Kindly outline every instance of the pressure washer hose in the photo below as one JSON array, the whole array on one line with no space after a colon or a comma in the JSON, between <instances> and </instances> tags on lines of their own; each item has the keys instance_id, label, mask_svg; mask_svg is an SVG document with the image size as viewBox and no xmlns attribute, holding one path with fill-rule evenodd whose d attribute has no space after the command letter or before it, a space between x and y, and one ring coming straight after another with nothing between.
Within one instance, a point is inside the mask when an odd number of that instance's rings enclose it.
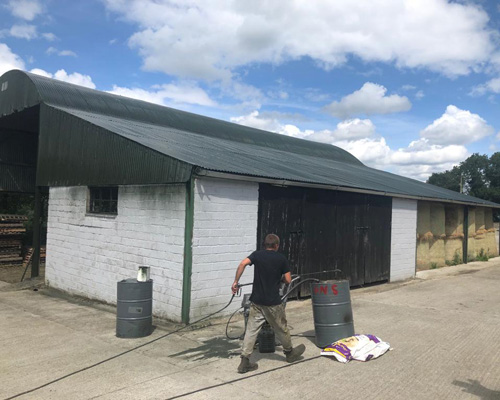
<instances>
[{"instance_id":1,"label":"pressure washer hose","mask_svg":"<svg viewBox=\"0 0 500 400\"><path fill-rule=\"evenodd\" d=\"M60 381L77 374L93 368L117 358L153 343L173 334L177 333L193 325L209 318L221 312L227 308L232 302L236 294L233 294L229 302L225 306L218 310L208 315L168 333L135 347L88 366L67 374L41 385L26 391L16 394L5 399L6 400L11 400L39 390Z\"/></svg>"},{"instance_id":2,"label":"pressure washer hose","mask_svg":"<svg viewBox=\"0 0 500 400\"><path fill-rule=\"evenodd\" d=\"M207 319L225 310L232 302L236 294L233 294L227 304L220 309L208 315L168 333L133 348L120 353L103 360L60 377L36 387L14 395L7 398L4 400L9 400L20 397L27 394L32 393L55 383L82 372L93 368L124 355L153 343L173 334L181 331L195 324ZM292 290L309 281L318 281L320 280L311 278L303 281L288 290L288 291L282 298L282 302L290 294ZM241 307L233 313L230 318L226 327L226 335L229 339L227 332L227 327L231 318ZM241 286L245 286L250 284L240 285Z\"/></svg>"},{"instance_id":3,"label":"pressure washer hose","mask_svg":"<svg viewBox=\"0 0 500 400\"><path fill-rule=\"evenodd\" d=\"M314 282L318 282L321 280L314 278L309 278L302 281L295 285L293 285L293 281L300 279L300 276L293 279L289 289L281 298L281 303L286 302L287 297L291 294L291 292L307 282L313 281ZM242 306L234 311L229 318L227 322L225 331L227 339L234 340L239 339L243 339L246 328L246 320L245 323L245 329L242 335L237 337L233 337L229 336L228 330L230 322L234 315L244 307ZM241 286L245 286L250 284L240 285ZM234 299L234 294L233 297Z\"/></svg>"}]
</instances>

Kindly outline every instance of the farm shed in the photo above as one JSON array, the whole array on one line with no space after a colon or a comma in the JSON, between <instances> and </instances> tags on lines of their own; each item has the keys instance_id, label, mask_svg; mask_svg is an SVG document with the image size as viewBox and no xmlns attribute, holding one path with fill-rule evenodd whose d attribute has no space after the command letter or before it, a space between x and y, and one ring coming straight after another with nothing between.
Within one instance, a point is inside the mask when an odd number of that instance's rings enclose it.
<instances>
[{"instance_id":1,"label":"farm shed","mask_svg":"<svg viewBox=\"0 0 500 400\"><path fill-rule=\"evenodd\" d=\"M1 143L0 190L38 193L44 189L49 189L46 277L47 284L68 292L112 303L116 301L116 281L134 276L139 265L150 265L154 286L154 314L184 323L214 311L226 303L237 263L260 245L265 233L276 232L282 239L282 250L289 259L293 272L312 277L329 278L337 268L348 278L353 286L414 277L417 262L442 254L444 259L461 247L455 243L447 247L447 242L461 240L463 257L471 247L477 253L479 237L490 229L491 210L499 205L368 167L347 152L337 147L288 137L77 86L20 71L9 71L0 78L0 139ZM474 231L474 242L467 235L460 237L459 223ZM426 227L424 223L435 224L436 214L444 224ZM488 246L492 254L499 254L491 239Z\"/></svg>"}]
</instances>

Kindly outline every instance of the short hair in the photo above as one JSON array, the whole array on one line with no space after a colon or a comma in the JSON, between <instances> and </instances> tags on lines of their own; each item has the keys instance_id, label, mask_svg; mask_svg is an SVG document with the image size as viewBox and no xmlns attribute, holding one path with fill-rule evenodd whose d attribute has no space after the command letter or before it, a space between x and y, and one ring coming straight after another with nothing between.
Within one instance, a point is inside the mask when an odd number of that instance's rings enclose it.
<instances>
[{"instance_id":1,"label":"short hair","mask_svg":"<svg viewBox=\"0 0 500 400\"><path fill-rule=\"evenodd\" d=\"M280 241L279 237L275 234L269 234L265 237L264 246L266 249L271 248L273 248L276 244L279 248Z\"/></svg>"}]
</instances>

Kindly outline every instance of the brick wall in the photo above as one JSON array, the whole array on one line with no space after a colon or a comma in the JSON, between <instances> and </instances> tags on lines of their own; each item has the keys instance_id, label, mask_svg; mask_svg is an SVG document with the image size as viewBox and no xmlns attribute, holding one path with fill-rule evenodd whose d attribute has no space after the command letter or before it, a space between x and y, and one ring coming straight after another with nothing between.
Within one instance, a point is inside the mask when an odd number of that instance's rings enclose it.
<instances>
[{"instance_id":1,"label":"brick wall","mask_svg":"<svg viewBox=\"0 0 500 400\"><path fill-rule=\"evenodd\" d=\"M390 280L395 281L407 279L415 276L416 260L416 238L417 216L417 201L413 200L393 198L392 205L391 253L391 259Z\"/></svg>"},{"instance_id":2,"label":"brick wall","mask_svg":"<svg viewBox=\"0 0 500 400\"><path fill-rule=\"evenodd\" d=\"M154 281L153 314L174 320L180 320L181 312L185 215L185 186L168 185L170 186L125 186L119 188L118 203L118 214L115 218L86 214L87 187L50 188L46 272L46 280L49 285L71 293L101 300L112 303L116 303L116 282L123 279L136 277L138 265L151 266L151 277Z\"/></svg>"},{"instance_id":3,"label":"brick wall","mask_svg":"<svg viewBox=\"0 0 500 400\"><path fill-rule=\"evenodd\" d=\"M256 249L258 209L258 183L203 178L196 180L194 210L193 258L192 277L191 320L204 316L221 308L229 301L231 294L230 288L239 262ZM253 267L249 265L239 283L244 283L253 281ZM241 299L236 299L226 312L233 311L240 306ZM244 292L251 292L251 286L247 286Z\"/></svg>"}]
</instances>

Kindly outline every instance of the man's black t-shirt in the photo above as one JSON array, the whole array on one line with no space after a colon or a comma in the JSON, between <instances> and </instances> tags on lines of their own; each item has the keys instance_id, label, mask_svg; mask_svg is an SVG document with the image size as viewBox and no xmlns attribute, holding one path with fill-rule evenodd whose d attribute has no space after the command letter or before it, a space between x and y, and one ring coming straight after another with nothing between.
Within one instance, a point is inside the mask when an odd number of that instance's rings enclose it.
<instances>
[{"instance_id":1,"label":"man's black t-shirt","mask_svg":"<svg viewBox=\"0 0 500 400\"><path fill-rule=\"evenodd\" d=\"M290 271L287 260L283 255L272 250L260 250L254 252L248 257L254 266L254 274L253 289L250 299L254 304L269 306L281 304L279 293L279 288L282 275Z\"/></svg>"}]
</instances>

